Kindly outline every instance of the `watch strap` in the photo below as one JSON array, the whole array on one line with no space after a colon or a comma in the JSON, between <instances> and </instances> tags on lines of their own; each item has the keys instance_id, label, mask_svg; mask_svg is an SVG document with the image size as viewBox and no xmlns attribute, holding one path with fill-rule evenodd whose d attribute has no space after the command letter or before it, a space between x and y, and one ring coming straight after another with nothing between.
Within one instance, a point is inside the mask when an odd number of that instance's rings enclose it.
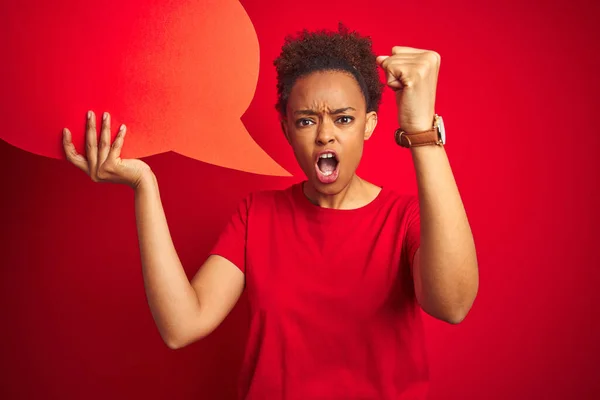
<instances>
[{"instance_id":1,"label":"watch strap","mask_svg":"<svg viewBox=\"0 0 600 400\"><path fill-rule=\"evenodd\" d=\"M395 132L395 139L397 144L403 147L409 148L411 147L431 145L441 145L442 143L439 136L439 132L437 126L425 131L413 133L408 133L399 128Z\"/></svg>"}]
</instances>

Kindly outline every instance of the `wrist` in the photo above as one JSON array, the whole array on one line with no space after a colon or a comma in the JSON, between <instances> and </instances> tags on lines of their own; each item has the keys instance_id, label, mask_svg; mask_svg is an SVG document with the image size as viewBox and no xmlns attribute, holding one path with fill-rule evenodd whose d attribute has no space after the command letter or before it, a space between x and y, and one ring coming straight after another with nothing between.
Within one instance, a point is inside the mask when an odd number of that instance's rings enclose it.
<instances>
[{"instance_id":1,"label":"wrist","mask_svg":"<svg viewBox=\"0 0 600 400\"><path fill-rule=\"evenodd\" d=\"M398 122L400 129L408 133L413 133L426 131L432 128L432 124L434 121L436 116L435 112L427 112L422 114L415 118L401 118L400 119L401 115L399 115Z\"/></svg>"},{"instance_id":2,"label":"wrist","mask_svg":"<svg viewBox=\"0 0 600 400\"><path fill-rule=\"evenodd\" d=\"M416 122L417 123L404 124L400 123L399 125L402 130L407 133L414 133L426 131L431 129L432 127L432 121L434 120L434 116L432 118L426 121Z\"/></svg>"},{"instance_id":3,"label":"wrist","mask_svg":"<svg viewBox=\"0 0 600 400\"><path fill-rule=\"evenodd\" d=\"M135 192L140 192L148 189L149 188L157 186L157 180L155 175L152 170L148 168L143 170L137 180L131 185Z\"/></svg>"},{"instance_id":4,"label":"wrist","mask_svg":"<svg viewBox=\"0 0 600 400\"><path fill-rule=\"evenodd\" d=\"M408 131L407 129L403 128L397 129L394 134L396 143L402 147L409 148L434 145L441 146L445 145L446 141L446 135L442 117L434 113L433 123L426 124L420 121L419 125L411 125L415 130Z\"/></svg>"}]
</instances>

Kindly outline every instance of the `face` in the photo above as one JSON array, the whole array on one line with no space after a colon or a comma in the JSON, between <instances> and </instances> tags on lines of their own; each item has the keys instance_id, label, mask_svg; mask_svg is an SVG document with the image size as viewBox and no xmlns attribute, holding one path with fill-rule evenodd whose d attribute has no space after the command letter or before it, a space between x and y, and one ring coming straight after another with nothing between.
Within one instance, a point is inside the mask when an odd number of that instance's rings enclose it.
<instances>
[{"instance_id":1,"label":"face","mask_svg":"<svg viewBox=\"0 0 600 400\"><path fill-rule=\"evenodd\" d=\"M314 72L297 80L292 89L287 104L286 116L282 123L282 127L300 166L306 175L310 184L320 193L328 195L336 194L345 189L354 176L362 156L364 141L368 140L376 126L377 116L375 112L367 113L365 99L356 80L350 73L334 71Z\"/></svg>"}]
</instances>

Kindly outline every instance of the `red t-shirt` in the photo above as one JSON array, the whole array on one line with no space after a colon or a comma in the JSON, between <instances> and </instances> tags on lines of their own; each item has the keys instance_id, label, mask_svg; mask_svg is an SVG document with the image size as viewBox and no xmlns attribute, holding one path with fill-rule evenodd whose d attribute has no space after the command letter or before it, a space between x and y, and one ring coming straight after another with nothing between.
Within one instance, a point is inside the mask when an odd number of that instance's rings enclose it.
<instances>
[{"instance_id":1,"label":"red t-shirt","mask_svg":"<svg viewBox=\"0 0 600 400\"><path fill-rule=\"evenodd\" d=\"M420 400L426 398L428 387L428 371L420 309L415 297L411 268L413 256L419 246L420 228L418 199L414 196L400 195L384 187L377 198L364 207L352 210L325 209L313 204L304 196L301 183L284 190L256 192L244 198L211 253L226 257L244 272L251 314L249 335L240 379L239 398L247 400L342 400L359 399L398 400Z\"/></svg>"}]
</instances>

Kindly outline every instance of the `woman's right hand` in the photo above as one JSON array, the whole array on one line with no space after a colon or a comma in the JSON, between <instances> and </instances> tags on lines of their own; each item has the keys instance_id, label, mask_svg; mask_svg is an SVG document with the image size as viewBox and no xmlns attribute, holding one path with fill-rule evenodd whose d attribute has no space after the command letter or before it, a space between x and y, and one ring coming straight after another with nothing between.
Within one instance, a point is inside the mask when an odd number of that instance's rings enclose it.
<instances>
[{"instance_id":1,"label":"woman's right hand","mask_svg":"<svg viewBox=\"0 0 600 400\"><path fill-rule=\"evenodd\" d=\"M111 146L110 120L111 118L108 112L103 114L101 134L98 142L95 114L90 110L87 115L86 132L86 147L87 159L77 152L72 142L71 132L66 127L63 131L63 146L67 160L85 172L95 182L107 182L125 184L135 189L140 185L144 176L151 172L150 167L144 162L138 159L120 159L120 153L123 145L126 132L126 128L123 124Z\"/></svg>"}]
</instances>

